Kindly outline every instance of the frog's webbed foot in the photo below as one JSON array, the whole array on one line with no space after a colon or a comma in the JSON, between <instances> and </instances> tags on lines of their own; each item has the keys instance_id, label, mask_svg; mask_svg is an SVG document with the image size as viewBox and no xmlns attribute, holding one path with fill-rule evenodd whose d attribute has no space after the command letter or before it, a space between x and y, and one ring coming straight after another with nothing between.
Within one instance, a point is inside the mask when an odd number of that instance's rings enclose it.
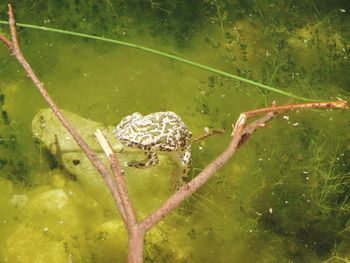
<instances>
[{"instance_id":1,"label":"frog's webbed foot","mask_svg":"<svg viewBox=\"0 0 350 263\"><path fill-rule=\"evenodd\" d=\"M147 159L141 161L137 161L129 162L126 164L130 167L139 168L145 168L150 166L155 165L159 163L159 159L157 153L155 152L150 151L146 151L145 154L147 157Z\"/></svg>"}]
</instances>

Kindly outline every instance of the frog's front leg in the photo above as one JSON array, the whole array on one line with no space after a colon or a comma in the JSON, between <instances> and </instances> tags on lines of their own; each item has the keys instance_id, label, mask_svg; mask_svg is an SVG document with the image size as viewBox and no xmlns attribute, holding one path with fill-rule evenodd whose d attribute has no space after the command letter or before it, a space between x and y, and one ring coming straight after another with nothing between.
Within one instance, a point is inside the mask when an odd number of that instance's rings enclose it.
<instances>
[{"instance_id":1,"label":"frog's front leg","mask_svg":"<svg viewBox=\"0 0 350 263\"><path fill-rule=\"evenodd\" d=\"M159 159L157 153L152 151L145 151L145 153L146 157L148 158L142 161L138 161L128 162L127 165L131 167L140 168L145 168L159 163Z\"/></svg>"}]
</instances>

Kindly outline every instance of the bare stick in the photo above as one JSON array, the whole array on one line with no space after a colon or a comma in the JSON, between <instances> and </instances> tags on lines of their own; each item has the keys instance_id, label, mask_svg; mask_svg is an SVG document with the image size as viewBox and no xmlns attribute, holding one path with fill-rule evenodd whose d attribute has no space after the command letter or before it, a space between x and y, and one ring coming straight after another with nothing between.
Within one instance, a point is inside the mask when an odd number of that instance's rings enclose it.
<instances>
[{"instance_id":1,"label":"bare stick","mask_svg":"<svg viewBox=\"0 0 350 263\"><path fill-rule=\"evenodd\" d=\"M115 202L117 204L121 202L118 192L115 189L113 181L109 171L90 148L75 129L64 116L47 92L44 87L42 82L38 78L28 63L25 59L20 49L17 39L16 32L16 28L15 21L12 8L9 3L8 8L9 22L11 34L11 41L9 44L7 39L2 36L1 40L11 51L18 61L22 66L26 72L28 77L32 80L35 85L56 116L74 139L83 151L84 151L88 158L100 173L103 177L108 187L111 192ZM123 209L119 212L125 221L125 213Z\"/></svg>"},{"instance_id":2,"label":"bare stick","mask_svg":"<svg viewBox=\"0 0 350 263\"><path fill-rule=\"evenodd\" d=\"M260 127L264 127L266 123L274 117L276 112L295 109L310 108L348 108L346 102L342 100L334 102L321 102L297 104L281 106L278 107L274 105L270 107L247 112L240 114L240 115L233 129L231 142L224 152L221 154L205 168L193 179L188 183L183 186L167 200L157 209L140 223L140 227L147 231L160 221L171 211L175 208L185 199L195 192L212 177L212 175L224 165L232 156L237 150L251 135L255 131ZM266 115L246 127L247 120L251 117L263 113L267 113Z\"/></svg>"},{"instance_id":3,"label":"bare stick","mask_svg":"<svg viewBox=\"0 0 350 263\"><path fill-rule=\"evenodd\" d=\"M11 4L8 4L8 13L10 29L11 37L11 41L15 49L16 47L18 52L19 51L20 52L19 46L17 38L16 30L16 26L14 17L13 10Z\"/></svg>"},{"instance_id":4,"label":"bare stick","mask_svg":"<svg viewBox=\"0 0 350 263\"><path fill-rule=\"evenodd\" d=\"M126 216L125 224L128 232L128 262L133 263L138 263L142 262L143 254L144 241L144 237L146 230L140 228L137 222L136 216L133 208L128 194L126 185L123 174L116 157L110 146L108 142L105 138L100 130L97 130L95 134L97 139L102 147L105 153L108 158L113 172L115 176L118 191L121 197L122 203Z\"/></svg>"},{"instance_id":5,"label":"bare stick","mask_svg":"<svg viewBox=\"0 0 350 263\"><path fill-rule=\"evenodd\" d=\"M212 175L224 165L236 151L247 119L243 120L234 128L234 134L229 145L224 152L220 154L217 158L206 167L193 179L189 182L183 186L174 194L168 199L157 209L140 223L140 227L147 231L160 221L171 211L175 208L185 199L194 193L212 177Z\"/></svg>"},{"instance_id":6,"label":"bare stick","mask_svg":"<svg viewBox=\"0 0 350 263\"><path fill-rule=\"evenodd\" d=\"M1 35L0 36L0 41L4 43L11 51L12 49L12 44L11 43L5 36Z\"/></svg>"},{"instance_id":7,"label":"bare stick","mask_svg":"<svg viewBox=\"0 0 350 263\"><path fill-rule=\"evenodd\" d=\"M128 229L137 223L135 213L133 208L128 194L126 185L123 174L118 161L117 160L112 149L102 133L101 130L98 129L95 134L97 139L102 147L110 163L110 165L115 176L117 188L122 202L122 205L126 215L126 219L125 223Z\"/></svg>"},{"instance_id":8,"label":"bare stick","mask_svg":"<svg viewBox=\"0 0 350 263\"><path fill-rule=\"evenodd\" d=\"M276 116L276 113L274 112L270 112L261 118L252 123L246 127L245 128L242 133L240 141L238 145L238 147L241 147L250 137L258 128L265 127L266 123Z\"/></svg>"},{"instance_id":9,"label":"bare stick","mask_svg":"<svg viewBox=\"0 0 350 263\"><path fill-rule=\"evenodd\" d=\"M214 129L208 132L205 132L197 136L192 139L192 142L197 142L201 140L206 139L208 137L219 134L224 134L225 130L223 129Z\"/></svg>"},{"instance_id":10,"label":"bare stick","mask_svg":"<svg viewBox=\"0 0 350 263\"><path fill-rule=\"evenodd\" d=\"M248 117L249 117L262 114L263 113L271 112L272 111L277 112L296 109L311 108L317 109L318 108L338 108L347 109L348 107L347 102L341 99L338 99L338 101L328 102L314 102L310 103L292 104L280 106L276 106L274 105L270 107L254 110L243 113Z\"/></svg>"}]
</instances>

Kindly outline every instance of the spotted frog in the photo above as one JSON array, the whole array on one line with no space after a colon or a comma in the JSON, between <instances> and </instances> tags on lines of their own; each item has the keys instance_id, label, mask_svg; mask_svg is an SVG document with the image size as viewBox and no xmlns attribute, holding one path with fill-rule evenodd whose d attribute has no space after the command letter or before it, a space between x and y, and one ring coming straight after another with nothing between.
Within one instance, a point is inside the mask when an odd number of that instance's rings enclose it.
<instances>
[{"instance_id":1,"label":"spotted frog","mask_svg":"<svg viewBox=\"0 0 350 263\"><path fill-rule=\"evenodd\" d=\"M137 112L127 116L116 126L115 133L116 138L123 144L130 147L134 147L143 150L146 156L146 160L140 161L128 162L126 165L137 168L143 168L158 164L159 163L158 154L160 152L167 152L180 166L182 170L182 174L181 181L178 180L178 184L182 185L184 177L187 176L191 162L191 140L192 134L187 128L179 116L173 112L167 111L165 112L157 112L144 116Z\"/></svg>"}]
</instances>

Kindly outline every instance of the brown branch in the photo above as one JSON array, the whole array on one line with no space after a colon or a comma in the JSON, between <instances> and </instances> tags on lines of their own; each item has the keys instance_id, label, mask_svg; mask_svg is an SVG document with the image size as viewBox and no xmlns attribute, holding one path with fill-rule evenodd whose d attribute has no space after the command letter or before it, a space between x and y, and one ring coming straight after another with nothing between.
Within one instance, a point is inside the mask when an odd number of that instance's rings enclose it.
<instances>
[{"instance_id":1,"label":"brown branch","mask_svg":"<svg viewBox=\"0 0 350 263\"><path fill-rule=\"evenodd\" d=\"M192 142L197 142L201 140L206 139L208 137L219 134L224 134L225 130L223 129L214 129L208 132L205 132L197 136L192 139Z\"/></svg>"},{"instance_id":2,"label":"brown branch","mask_svg":"<svg viewBox=\"0 0 350 263\"><path fill-rule=\"evenodd\" d=\"M125 212L126 216L125 224L128 232L128 262L133 263L138 263L142 262L143 255L144 237L146 230L142 229L137 222L136 216L128 194L128 193L124 177L118 161L112 149L100 130L97 130L95 134L97 139L102 147L110 163L110 165L115 176L117 188L122 201L123 208Z\"/></svg>"},{"instance_id":3,"label":"brown branch","mask_svg":"<svg viewBox=\"0 0 350 263\"><path fill-rule=\"evenodd\" d=\"M8 8L9 22L11 34L11 42L10 46L4 42L2 41L6 46L10 48L13 54L22 66L26 72L28 77L32 80L34 84L50 107L56 116L74 139L80 147L85 153L91 162L103 177L113 197L116 204L121 203L120 197L118 193L113 186L114 183L109 171L90 148L80 135L64 116L47 92L44 87L42 82L38 78L28 63L25 59L20 49L17 39L16 32L16 28L15 21L12 8L9 3ZM125 210L120 210L121 215L125 221Z\"/></svg>"},{"instance_id":4,"label":"brown branch","mask_svg":"<svg viewBox=\"0 0 350 263\"><path fill-rule=\"evenodd\" d=\"M136 216L134 210L130 201L124 177L118 161L112 149L102 133L101 130L98 129L95 134L97 139L102 147L109 161L116 180L116 184L121 200L123 208L125 212L126 218L125 223L128 229L132 228L136 223L137 225Z\"/></svg>"},{"instance_id":5,"label":"brown branch","mask_svg":"<svg viewBox=\"0 0 350 263\"><path fill-rule=\"evenodd\" d=\"M128 229L132 227L137 223L135 213L130 201L128 194L124 177L120 168L119 162L117 160L114 154L112 153L113 154L109 155L109 159L111 167L116 179L117 185L118 190L123 204L126 216L127 225Z\"/></svg>"},{"instance_id":6,"label":"brown branch","mask_svg":"<svg viewBox=\"0 0 350 263\"><path fill-rule=\"evenodd\" d=\"M269 112L271 113L267 113L266 115L252 123L246 127L245 128L242 133L240 141L238 145L238 148L240 148L250 137L257 129L261 127L265 127L266 123L273 119L276 115L278 113L274 112Z\"/></svg>"},{"instance_id":7,"label":"brown branch","mask_svg":"<svg viewBox=\"0 0 350 263\"><path fill-rule=\"evenodd\" d=\"M234 130L234 134L229 145L223 153L222 153L212 162L205 168L193 179L189 182L183 186L174 194L169 198L157 209L140 223L140 227L146 231L151 228L160 221L171 211L175 208L184 200L195 192L211 178L213 174L221 168L230 158L236 151L243 131L246 120L242 120L241 122L236 125Z\"/></svg>"},{"instance_id":8,"label":"brown branch","mask_svg":"<svg viewBox=\"0 0 350 263\"><path fill-rule=\"evenodd\" d=\"M12 49L12 42L11 44L10 40L8 40L5 36L1 35L0 36L0 41L4 43L11 51Z\"/></svg>"},{"instance_id":9,"label":"brown branch","mask_svg":"<svg viewBox=\"0 0 350 263\"><path fill-rule=\"evenodd\" d=\"M318 108L337 108L348 109L348 107L347 102L341 99L338 99L338 101L328 102L313 102L309 103L293 104L281 106L274 106L274 105L270 107L259 109L246 112L244 114L248 117L259 115L263 113L271 112L272 110L276 112L280 112L283 111L296 109L311 108L317 109Z\"/></svg>"},{"instance_id":10,"label":"brown branch","mask_svg":"<svg viewBox=\"0 0 350 263\"><path fill-rule=\"evenodd\" d=\"M14 17L13 10L11 4L8 4L8 13L10 29L11 36L11 40L14 46L18 48L19 48L17 37L16 29L16 25Z\"/></svg>"},{"instance_id":11,"label":"brown branch","mask_svg":"<svg viewBox=\"0 0 350 263\"><path fill-rule=\"evenodd\" d=\"M348 108L346 101L341 100L334 102L323 102L307 103L287 105L278 107L274 105L270 107L241 113L233 129L231 142L222 154L221 154L205 168L193 179L182 187L168 199L163 204L140 223L140 227L146 231L151 228L160 221L171 211L175 208L185 199L190 196L195 192L212 177L214 173L220 169L232 156L236 152L238 148L244 144L254 131L255 132L259 127L262 127L275 116L276 112L296 109L309 108L341 108L345 109ZM251 117L263 113L267 113L266 115L246 127L247 120Z\"/></svg>"}]
</instances>

